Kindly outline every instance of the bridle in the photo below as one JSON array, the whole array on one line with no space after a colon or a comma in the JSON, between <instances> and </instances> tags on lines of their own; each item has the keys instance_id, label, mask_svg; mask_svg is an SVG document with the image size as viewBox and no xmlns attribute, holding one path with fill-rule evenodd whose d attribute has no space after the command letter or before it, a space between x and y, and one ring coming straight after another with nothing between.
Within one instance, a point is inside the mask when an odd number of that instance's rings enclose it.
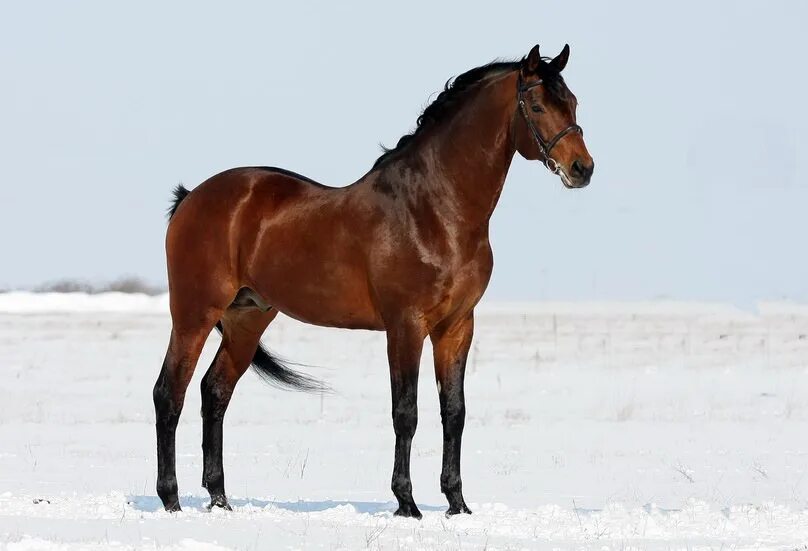
<instances>
[{"instance_id":1,"label":"bridle","mask_svg":"<svg viewBox=\"0 0 808 551\"><path fill-rule=\"evenodd\" d=\"M550 156L551 151L558 143L562 139L567 135L573 132L583 135L583 130L578 124L572 124L559 132L548 141L544 140L538 130L534 125L526 110L526 103L524 97L524 92L543 84L543 80L539 79L538 81L525 85L520 71L519 73L517 87L517 97L519 109L538 147L544 158L543 161L548 170L555 174L561 173L561 165Z\"/></svg>"}]
</instances>

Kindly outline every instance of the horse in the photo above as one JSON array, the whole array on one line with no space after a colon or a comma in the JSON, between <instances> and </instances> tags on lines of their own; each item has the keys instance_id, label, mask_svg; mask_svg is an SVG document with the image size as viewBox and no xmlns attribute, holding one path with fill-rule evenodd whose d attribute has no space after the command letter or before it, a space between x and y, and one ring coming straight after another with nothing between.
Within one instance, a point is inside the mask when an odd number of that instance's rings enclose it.
<instances>
[{"instance_id":1,"label":"horse","mask_svg":"<svg viewBox=\"0 0 808 551\"><path fill-rule=\"evenodd\" d=\"M203 486L210 492L210 507L230 508L225 491L222 455L223 419L236 384L251 364L267 380L285 388L322 392L326 385L289 367L264 349L259 340L278 312L313 325L385 331L392 397L392 423L396 438L391 489L399 504L395 516L422 518L411 491L410 450L417 423L417 386L423 343L428 335L432 343L443 433L441 489L448 502L447 516L470 512L463 497L460 463L465 414L464 377L474 326L474 310L489 282L493 265L488 226L516 151L527 160L539 160L569 188L586 187L595 168L576 120L577 101L560 74L570 58L568 45L554 58L541 56L538 44L518 61L496 61L470 70L451 80L418 118L415 130L382 154L367 173L348 187L329 187L292 172L274 167L241 167L219 173L190 191L178 185L169 214L166 249L172 327L167 352L154 388L158 469L156 490L167 512L181 511L175 468L175 434L186 391L207 336L216 327L222 335L221 344L201 383L203 430Z\"/></svg>"}]
</instances>

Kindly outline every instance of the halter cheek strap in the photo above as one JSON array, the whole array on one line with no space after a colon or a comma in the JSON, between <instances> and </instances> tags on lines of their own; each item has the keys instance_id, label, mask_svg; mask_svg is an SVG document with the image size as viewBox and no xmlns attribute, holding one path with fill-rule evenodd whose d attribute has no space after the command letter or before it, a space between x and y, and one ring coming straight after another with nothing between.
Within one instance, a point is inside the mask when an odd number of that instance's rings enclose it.
<instances>
[{"instance_id":1,"label":"halter cheek strap","mask_svg":"<svg viewBox=\"0 0 808 551\"><path fill-rule=\"evenodd\" d=\"M562 139L567 135L574 132L583 135L583 130L578 124L573 124L560 131L548 141L544 140L538 130L533 123L527 112L524 96L524 92L543 84L543 80L539 80L533 83L525 85L522 80L522 76L520 71L518 78L517 91L517 97L519 110L523 117L543 157L543 162L548 169L556 175L561 169L560 164L551 157L551 151L558 143Z\"/></svg>"}]
</instances>

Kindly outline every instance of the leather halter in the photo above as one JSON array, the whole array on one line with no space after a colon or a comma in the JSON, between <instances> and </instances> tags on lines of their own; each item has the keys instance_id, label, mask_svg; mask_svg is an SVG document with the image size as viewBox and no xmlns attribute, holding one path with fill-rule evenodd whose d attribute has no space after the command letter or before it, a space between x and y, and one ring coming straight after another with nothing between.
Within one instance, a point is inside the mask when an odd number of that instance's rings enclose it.
<instances>
[{"instance_id":1,"label":"leather halter","mask_svg":"<svg viewBox=\"0 0 808 551\"><path fill-rule=\"evenodd\" d=\"M517 95L519 109L538 147L544 158L543 162L548 169L554 174L558 174L561 169L561 165L550 156L551 151L557 144L562 139L567 135L573 132L583 135L583 130L578 124L572 124L559 132L548 141L544 140L527 113L524 92L538 86L543 85L543 80L539 80L533 83L527 85L523 84L521 71L518 76Z\"/></svg>"}]
</instances>

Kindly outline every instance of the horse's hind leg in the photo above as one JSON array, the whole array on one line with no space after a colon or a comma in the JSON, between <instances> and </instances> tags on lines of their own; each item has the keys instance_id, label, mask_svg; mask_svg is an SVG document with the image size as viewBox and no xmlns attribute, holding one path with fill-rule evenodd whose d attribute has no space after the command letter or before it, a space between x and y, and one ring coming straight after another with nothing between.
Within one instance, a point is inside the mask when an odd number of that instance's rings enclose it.
<instances>
[{"instance_id":1,"label":"horse's hind leg","mask_svg":"<svg viewBox=\"0 0 808 551\"><path fill-rule=\"evenodd\" d=\"M222 451L223 443L223 419L231 397L237 382L248 368L255 353L261 336L268 325L276 315L276 310L263 311L256 308L247 308L231 307L225 313L222 319L222 342L214 360L201 383L203 430L203 450L204 462L202 485L209 491L211 499L210 507L218 506L226 509L230 509L225 492Z\"/></svg>"},{"instance_id":2,"label":"horse's hind leg","mask_svg":"<svg viewBox=\"0 0 808 551\"><path fill-rule=\"evenodd\" d=\"M171 335L168 350L160 373L153 389L153 395L156 417L158 472L156 488L166 510L171 512L180 510L175 464L175 437L177 424L183 407L185 393L205 341L221 312L211 312L194 323L177 325L176 320Z\"/></svg>"}]
</instances>

